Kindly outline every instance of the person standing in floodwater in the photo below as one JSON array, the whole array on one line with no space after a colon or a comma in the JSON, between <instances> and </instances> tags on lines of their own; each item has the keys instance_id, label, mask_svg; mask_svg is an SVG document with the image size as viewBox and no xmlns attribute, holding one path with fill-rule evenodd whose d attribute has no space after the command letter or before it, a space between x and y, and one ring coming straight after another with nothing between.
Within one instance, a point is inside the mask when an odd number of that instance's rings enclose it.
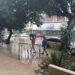
<instances>
[{"instance_id":1,"label":"person standing in floodwater","mask_svg":"<svg viewBox=\"0 0 75 75\"><path fill-rule=\"evenodd\" d=\"M43 48L43 53L42 53L43 55L45 51L46 55L48 55L47 50L47 40L45 36L43 36L42 46Z\"/></svg>"},{"instance_id":2,"label":"person standing in floodwater","mask_svg":"<svg viewBox=\"0 0 75 75\"><path fill-rule=\"evenodd\" d=\"M34 47L35 43L36 36L31 36L30 34L30 38L32 47L31 51L33 48L34 52L36 52Z\"/></svg>"}]
</instances>

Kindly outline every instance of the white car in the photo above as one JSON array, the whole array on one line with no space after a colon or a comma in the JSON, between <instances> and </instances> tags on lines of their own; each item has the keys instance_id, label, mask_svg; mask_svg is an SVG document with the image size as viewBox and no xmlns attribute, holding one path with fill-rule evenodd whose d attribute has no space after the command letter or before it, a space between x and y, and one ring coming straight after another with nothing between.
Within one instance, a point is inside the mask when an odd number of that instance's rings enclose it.
<instances>
[{"instance_id":1,"label":"white car","mask_svg":"<svg viewBox=\"0 0 75 75\"><path fill-rule=\"evenodd\" d=\"M3 35L3 40L6 40L7 39L9 35L8 34L4 34L6 35ZM13 33L10 39L10 41L13 41L14 40L13 36L14 37Z\"/></svg>"},{"instance_id":2,"label":"white car","mask_svg":"<svg viewBox=\"0 0 75 75\"><path fill-rule=\"evenodd\" d=\"M19 36L23 37L27 37L30 36L26 33L23 33Z\"/></svg>"}]
</instances>

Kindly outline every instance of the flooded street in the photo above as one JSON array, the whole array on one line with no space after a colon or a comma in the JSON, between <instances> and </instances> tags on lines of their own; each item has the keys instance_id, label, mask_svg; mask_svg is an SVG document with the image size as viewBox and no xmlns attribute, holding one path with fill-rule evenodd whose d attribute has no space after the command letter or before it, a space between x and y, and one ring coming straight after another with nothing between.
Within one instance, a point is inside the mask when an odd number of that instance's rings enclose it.
<instances>
[{"instance_id":1,"label":"flooded street","mask_svg":"<svg viewBox=\"0 0 75 75\"><path fill-rule=\"evenodd\" d=\"M32 46L31 45L31 39L30 41L29 37L13 37L13 39L10 44L10 45L3 44L0 48L0 52L1 50L2 52L12 54L14 56L19 56L22 51L22 55L21 53L22 56L20 56L26 58L24 56L26 56L27 59L29 57L30 58L31 57L30 53L31 55L30 51ZM38 51L39 53L39 49L42 50L42 45L41 47L42 39L40 38L36 38L35 47L36 53L39 54ZM33 53L33 48L32 51ZM25 54L26 55L24 55L24 54Z\"/></svg>"},{"instance_id":2,"label":"flooded street","mask_svg":"<svg viewBox=\"0 0 75 75\"><path fill-rule=\"evenodd\" d=\"M34 54L32 49L32 52L30 52L31 48L31 42L29 38L29 37L24 38L26 37L21 38L23 37L13 37L13 42L12 40L10 45L7 45L3 43L2 46L0 43L0 63L1 61L0 65L1 69L0 67L0 75L7 75L5 74L10 75L35 75L34 69L35 70L39 68L38 65L41 61L41 57L39 53L40 50L42 50L42 47L40 42L38 42L42 40L39 38L40 39L37 38L36 44L37 44L39 45L35 45L36 54L35 52ZM3 64L2 62L3 60Z\"/></svg>"}]
</instances>

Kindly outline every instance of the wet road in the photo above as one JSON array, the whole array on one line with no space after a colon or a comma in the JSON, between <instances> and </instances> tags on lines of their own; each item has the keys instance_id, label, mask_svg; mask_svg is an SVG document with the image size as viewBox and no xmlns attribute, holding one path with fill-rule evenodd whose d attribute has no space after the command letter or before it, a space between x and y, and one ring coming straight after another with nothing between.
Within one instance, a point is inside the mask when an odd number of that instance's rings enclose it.
<instances>
[{"instance_id":1,"label":"wet road","mask_svg":"<svg viewBox=\"0 0 75 75\"><path fill-rule=\"evenodd\" d=\"M39 44L37 45L35 45L35 49L36 53L35 54L33 48L31 53L30 49L31 51L31 41L29 37L13 37L13 39L10 45L3 44L0 48L0 51L9 55L20 59L23 63L27 62L28 59L28 61L32 59L36 60L34 59L39 60L40 56L40 54L43 50L41 45L42 41L42 38L36 38L36 40L35 44ZM19 45L19 43L20 43L20 44ZM22 43L22 44L21 45L21 43Z\"/></svg>"},{"instance_id":2,"label":"wet road","mask_svg":"<svg viewBox=\"0 0 75 75\"><path fill-rule=\"evenodd\" d=\"M10 45L8 45L4 44L0 46L0 75L36 75L34 71L35 70L39 68L38 65L40 63L41 63L43 57L46 57L43 55L41 55L42 49L41 42L42 44L42 38L37 38L36 40L36 44L37 44L39 45L35 45L36 54L35 52L34 54L32 49L32 52L30 52L31 48L31 42L29 38L30 37L13 37L13 40ZM40 73L39 75L41 75ZM19 44L20 43L22 44Z\"/></svg>"},{"instance_id":3,"label":"wet road","mask_svg":"<svg viewBox=\"0 0 75 75\"><path fill-rule=\"evenodd\" d=\"M40 47L41 43L41 38L38 39L37 37L36 41L37 39L36 44L40 44L38 45L39 46L35 45L36 54L35 52L34 54L32 49L32 53L30 52L31 46L31 42L29 38L30 37L13 37L13 39L10 45L3 44L1 45L0 43L0 56L3 58L0 58L0 63L1 61L0 65L2 66L0 69L1 70L0 73L2 75L7 75L5 74L10 75L18 75L16 74L21 75L34 75L35 74L34 71L36 69L38 69L38 65L41 61L41 59L39 55L39 49L38 51L39 48L42 49L41 45ZM23 44L19 45L19 43L29 43L27 44ZM18 61L19 58L20 61ZM6 65L10 64L9 65L9 66Z\"/></svg>"}]
</instances>

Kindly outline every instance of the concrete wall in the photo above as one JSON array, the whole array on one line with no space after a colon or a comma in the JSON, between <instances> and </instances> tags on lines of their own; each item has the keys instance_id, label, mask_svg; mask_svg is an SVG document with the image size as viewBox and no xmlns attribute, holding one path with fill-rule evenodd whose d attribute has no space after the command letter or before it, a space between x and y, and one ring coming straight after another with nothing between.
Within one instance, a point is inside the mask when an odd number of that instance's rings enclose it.
<instances>
[{"instance_id":1,"label":"concrete wall","mask_svg":"<svg viewBox=\"0 0 75 75\"><path fill-rule=\"evenodd\" d=\"M62 68L51 64L50 63L49 67L48 71L49 69L49 75L75 75L75 72Z\"/></svg>"}]
</instances>

